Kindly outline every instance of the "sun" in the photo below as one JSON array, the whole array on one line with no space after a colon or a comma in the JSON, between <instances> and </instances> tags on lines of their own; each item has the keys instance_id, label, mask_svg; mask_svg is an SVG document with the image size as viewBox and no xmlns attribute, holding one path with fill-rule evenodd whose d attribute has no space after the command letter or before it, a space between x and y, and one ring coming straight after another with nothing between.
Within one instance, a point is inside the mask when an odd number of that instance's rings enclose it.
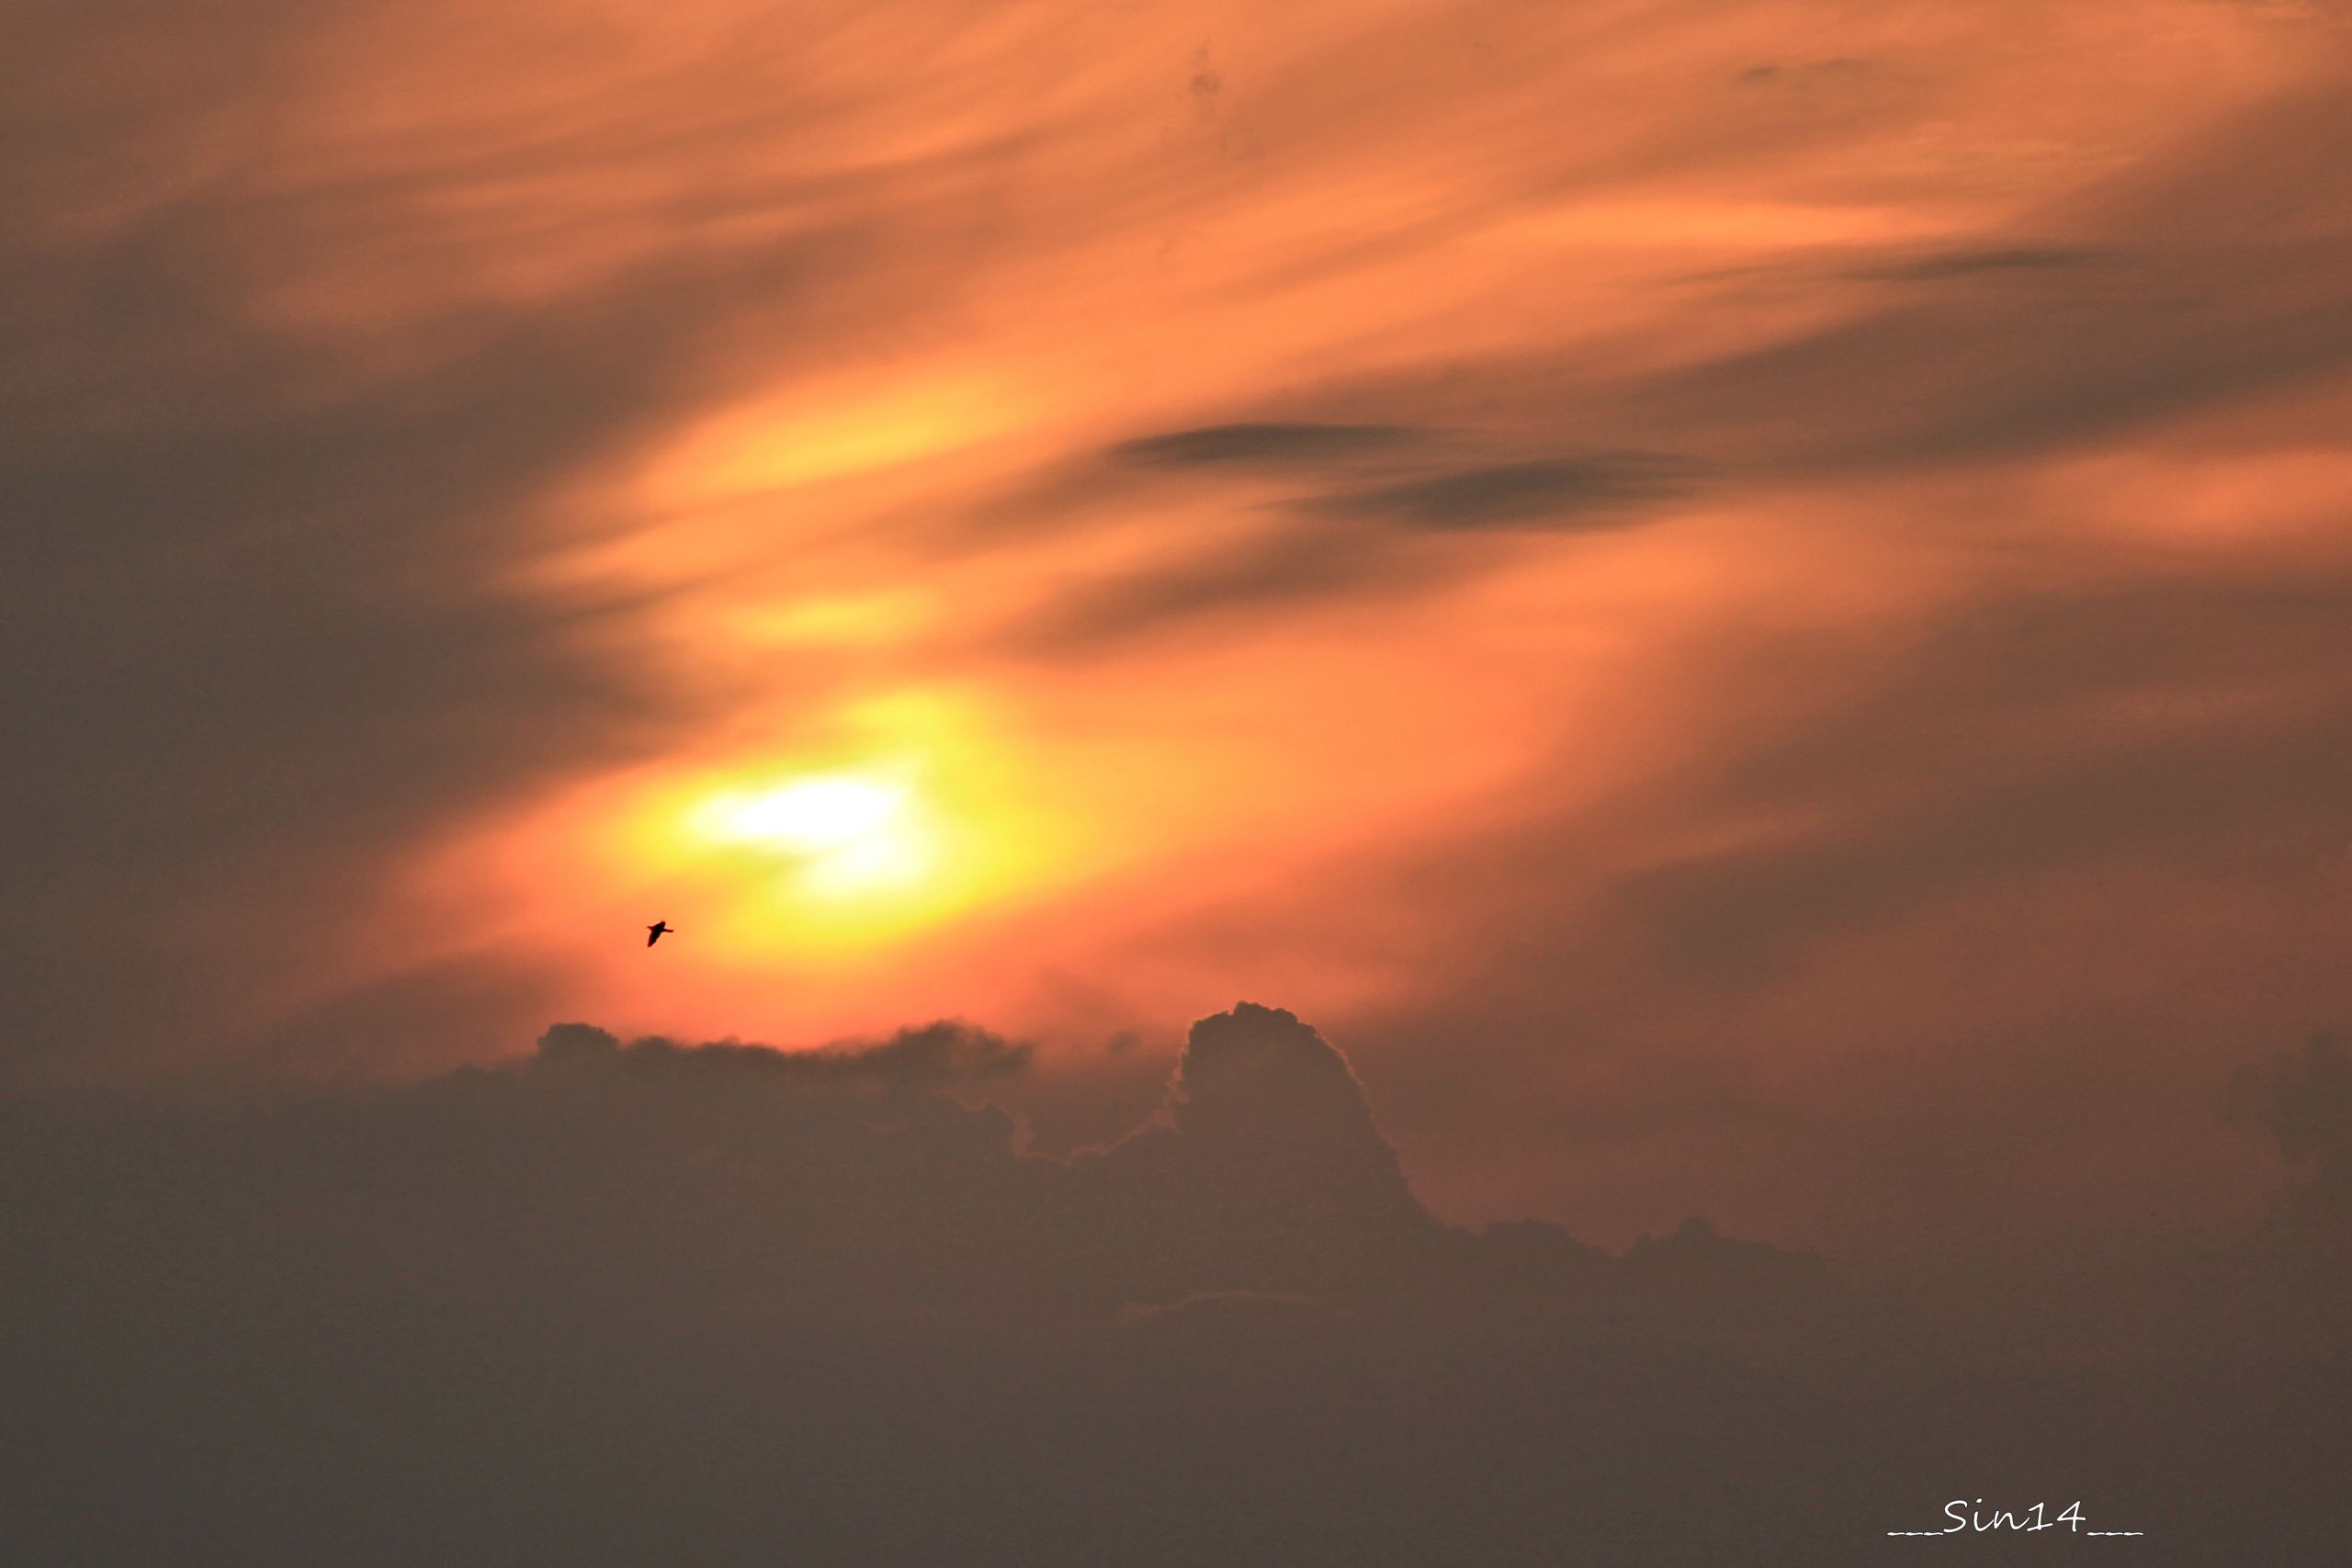
<instances>
[{"instance_id":1,"label":"sun","mask_svg":"<svg viewBox=\"0 0 2352 1568\"><path fill-rule=\"evenodd\" d=\"M552 891L548 927L569 930L591 904L639 929L661 914L691 937L665 963L710 965L712 975L775 974L785 964L797 976L876 974L888 964L956 949L977 911L1023 911L1101 866L1100 853L1082 853L1071 815L1026 753L958 695L912 692L871 699L831 714L824 726L801 719L789 745L750 735L721 750L668 758L583 784L518 819L453 843L447 863L451 879L478 888L492 860L534 900Z\"/></svg>"},{"instance_id":2,"label":"sun","mask_svg":"<svg viewBox=\"0 0 2352 1568\"><path fill-rule=\"evenodd\" d=\"M688 826L703 842L775 859L800 892L828 898L855 898L907 889L922 883L936 865L935 834L910 781L881 774L827 773L800 776L763 787L726 790L704 798L691 814Z\"/></svg>"}]
</instances>

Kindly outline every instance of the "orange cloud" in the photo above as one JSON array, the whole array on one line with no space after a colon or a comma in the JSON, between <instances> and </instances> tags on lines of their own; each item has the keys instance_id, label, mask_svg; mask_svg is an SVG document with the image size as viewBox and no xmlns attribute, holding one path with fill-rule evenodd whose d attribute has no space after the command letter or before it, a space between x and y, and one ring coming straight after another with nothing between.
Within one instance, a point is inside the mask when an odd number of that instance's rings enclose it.
<instances>
[{"instance_id":1,"label":"orange cloud","mask_svg":"<svg viewBox=\"0 0 2352 1568\"><path fill-rule=\"evenodd\" d=\"M1977 6L1361 4L1035 9L955 4L470 8L392 0L323 12L255 2L230 30L51 20L8 80L35 128L4 156L22 222L0 261L32 308L5 323L18 423L0 457L41 505L12 666L46 772L6 800L51 845L25 862L38 1034L74 1032L28 1077L286 1046L369 987L560 997L624 1028L827 1037L960 1011L1056 1044L1264 994L1385 1040L1367 1063L1428 1091L1381 1097L1440 1201L1538 1210L1577 1171L1540 1123L1590 1096L1628 1126L1679 1118L1766 1162L1821 1121L1862 1127L1920 1082L1832 1066L1981 1026L2035 1052L2029 1019L2176 1009L2086 919L2212 958L2213 1030L2282 1030L2352 1000L2298 954L2338 931L2341 537L2346 370L2342 29L2331 7ZM2141 1122L2043 1138L2044 1170L2149 1171L2176 1126L2152 1089ZM1758 1229L1820 1213L1854 1156L1818 1178L1755 1185ZM2012 929L2049 957L1980 956L1998 997L1937 957ZM1981 1158L2002 1110L1905 1145ZM2164 1048L2163 1093L2187 1093L2206 1046L2184 1032ZM1630 1224L1653 1149L1635 1139L1610 1191ZM76 955L134 934L136 985ZM681 928L652 968L631 937L655 917ZM1638 1066L1656 1054L1696 1064L1669 1093Z\"/></svg>"}]
</instances>

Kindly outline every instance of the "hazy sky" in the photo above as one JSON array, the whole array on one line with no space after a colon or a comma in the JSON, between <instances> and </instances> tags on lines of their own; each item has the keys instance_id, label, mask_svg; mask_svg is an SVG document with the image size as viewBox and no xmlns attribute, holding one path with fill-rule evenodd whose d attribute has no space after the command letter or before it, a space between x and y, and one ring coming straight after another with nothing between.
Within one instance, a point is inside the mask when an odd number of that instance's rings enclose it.
<instances>
[{"instance_id":1,"label":"hazy sky","mask_svg":"<svg viewBox=\"0 0 2352 1568\"><path fill-rule=\"evenodd\" d=\"M1247 998L1295 1010L1347 1050L1417 1191L1447 1218L1542 1214L1612 1243L1699 1210L1747 1235L1847 1247L2220 1217L2253 1207L2269 1156L2214 1113L2227 1069L2352 1020L2352 22L2338 0L2042 3L941 4L84 2L0 6L0 663L3 1089L71 1091L242 1074L405 1077L524 1051L548 1021L799 1045L958 1016L1037 1047L1026 1090L1044 1139L1107 1135L1153 1103L1186 1021Z\"/></svg>"}]
</instances>

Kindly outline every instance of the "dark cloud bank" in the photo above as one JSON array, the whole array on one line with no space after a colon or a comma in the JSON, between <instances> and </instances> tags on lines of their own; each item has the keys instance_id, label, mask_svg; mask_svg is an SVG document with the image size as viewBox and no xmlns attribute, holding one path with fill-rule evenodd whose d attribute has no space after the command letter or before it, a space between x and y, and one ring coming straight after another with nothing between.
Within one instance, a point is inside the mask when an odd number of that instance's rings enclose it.
<instances>
[{"instance_id":1,"label":"dark cloud bank","mask_svg":"<svg viewBox=\"0 0 2352 1568\"><path fill-rule=\"evenodd\" d=\"M1057 508L1133 497L1153 484L1200 482L1240 484L1227 498L1257 513L1264 526L1250 539L1181 552L1162 567L1082 584L1010 639L1016 649L1059 657L1158 634L1228 624L1232 615L1410 597L1497 567L1524 537L1608 532L1662 522L1707 474L1705 464L1680 453L1513 445L1433 425L1254 421L1172 429L1121 442L1060 480L1060 489L1027 496L1031 527Z\"/></svg>"},{"instance_id":2,"label":"dark cloud bank","mask_svg":"<svg viewBox=\"0 0 2352 1568\"><path fill-rule=\"evenodd\" d=\"M1246 1005L1196 1024L1160 1111L1122 1141L1062 1160L1024 1154L1014 1119L981 1097L1026 1070L1023 1047L959 1023L816 1053L616 1039L582 1023L551 1028L530 1060L390 1090L205 1112L10 1109L0 1124L9 1288L0 1335L9 1561L31 1563L1853 1563L2095 1551L2121 1563L2323 1562L2343 1543L2346 1066L2330 1043L2239 1077L2228 1104L2278 1137L2291 1186L2276 1216L2233 1238L1997 1261L1954 1258L1944 1274L1876 1278L1690 1224L1613 1258L1537 1222L1455 1230L1420 1207L1343 1057L1290 1013ZM2141 1539L1923 1541L1885 1532L1941 1528L1948 1499L2065 1505Z\"/></svg>"}]
</instances>

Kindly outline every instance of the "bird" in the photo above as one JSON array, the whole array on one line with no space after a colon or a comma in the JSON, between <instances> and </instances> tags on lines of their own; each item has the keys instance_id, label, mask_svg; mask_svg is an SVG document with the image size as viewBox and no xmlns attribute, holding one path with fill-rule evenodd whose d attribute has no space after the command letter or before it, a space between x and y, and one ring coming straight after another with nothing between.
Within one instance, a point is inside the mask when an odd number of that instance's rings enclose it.
<instances>
[{"instance_id":1,"label":"bird","mask_svg":"<svg viewBox=\"0 0 2352 1568\"><path fill-rule=\"evenodd\" d=\"M674 929L668 926L666 920L660 920L647 927L649 933L646 944L649 948L655 944L662 935L670 932Z\"/></svg>"}]
</instances>

